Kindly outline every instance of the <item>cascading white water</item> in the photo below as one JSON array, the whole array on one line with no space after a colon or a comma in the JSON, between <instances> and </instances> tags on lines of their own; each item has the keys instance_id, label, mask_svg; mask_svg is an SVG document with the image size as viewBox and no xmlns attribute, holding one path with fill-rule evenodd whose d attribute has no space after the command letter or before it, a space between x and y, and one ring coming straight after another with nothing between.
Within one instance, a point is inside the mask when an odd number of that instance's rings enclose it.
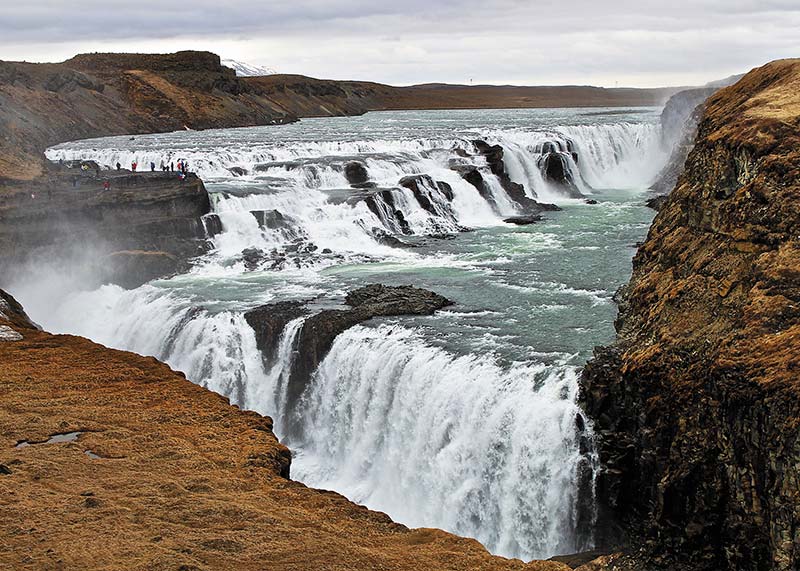
<instances>
[{"instance_id":1,"label":"cascading white water","mask_svg":"<svg viewBox=\"0 0 800 571\"><path fill-rule=\"evenodd\" d=\"M659 125L647 123L624 123L560 126L550 131L512 131L492 132L488 138L492 141L503 146L506 151L504 159L512 180L536 191L540 198L558 200L558 192L544 181L537 161L541 154L537 151L543 143L552 142L563 150L568 149L568 141L572 142L578 157L577 164L569 152L563 153L581 191L589 194L592 189L621 188L646 188L652 182L668 159L669 149L664 148L661 141Z\"/></svg>"},{"instance_id":2,"label":"cascading white water","mask_svg":"<svg viewBox=\"0 0 800 571\"><path fill-rule=\"evenodd\" d=\"M346 254L385 255L387 250L376 241L373 228L397 234L398 224L374 214L356 194L346 200L333 198L349 188L343 166L354 159L364 164L375 187L389 189L394 198L393 207L379 206L386 216L398 209L414 234L456 232L462 227L481 227L500 224L501 218L517 214L520 207L510 199L497 178L486 169L483 157L474 156L466 160L480 167L490 199L483 199L477 190L449 167L451 162L464 161L463 153L476 153L472 145L463 138L429 138L413 140L311 141L241 147L228 143L211 148L171 150L166 142L151 144L137 150L114 147L96 148L89 142L51 148L47 156L53 160L93 160L110 167L118 162L125 166L136 160L142 166L186 159L192 169L209 182L226 181L214 200L214 209L220 217L224 233L214 238L218 254L229 259L248 247L269 251L300 237L320 248ZM591 189L643 185L656 174L666 159L656 125L644 123L615 123L611 124L567 126L545 131L533 130L490 131L485 138L504 147L504 162L512 180L523 185L527 196L557 203L565 198L559 189L547 183L542 176L537 147L550 140L566 149L568 140L573 142L579 156L577 165L569 152L564 156L581 192L590 193ZM426 212L409 191L398 186L401 177L423 173L450 185L454 195L450 205L433 199L436 212ZM292 220L291 236L283 229L261 228L249 212L275 209Z\"/></svg>"},{"instance_id":3,"label":"cascading white water","mask_svg":"<svg viewBox=\"0 0 800 571\"><path fill-rule=\"evenodd\" d=\"M480 157L462 155L475 152L469 140L478 136L505 148L504 162L512 180L524 185L527 196L550 202L565 198L543 180L535 148L545 141L573 142L577 149L579 178L590 189L639 186L660 167L649 162L659 155L657 128L647 122L469 132L396 141L383 136L361 141L282 141L239 143L237 137L255 137L241 130L154 136L146 144L122 138L104 146L96 142L68 144L48 151L49 158L96 160L106 165L184 158L207 182L223 231L213 238L214 251L194 268L191 275L129 291L113 286L68 296L49 306L50 298L19 295L41 323L52 331L78 333L110 346L155 356L187 374L188 378L231 398L237 404L274 417L276 433L283 434L286 385L302 320L291 321L283 333L274 360L265 364L242 311L282 296L274 278L301 281L287 272L248 272L238 260L244 249L277 250L302 240L340 256L327 266L315 265L300 293L283 297L306 299L323 291L339 296L353 281L323 285L331 277L319 268L367 259L407 265L411 282L433 289L452 272L451 292L488 291L531 313L491 325L486 342L445 349L425 340L441 332L390 325L352 328L339 336L312 380L301 409L308 439L292 445L296 454L292 475L311 485L334 488L409 525L436 526L480 539L493 552L525 559L581 550L592 545L576 534L580 455L575 423L577 382L573 365L544 361L542 356L565 350L548 346L502 362L489 352L517 321L530 320L538 328L542 314L564 310L562 303L530 302L531 294L575 296L577 312L587 312L607 302L595 294L598 284L563 282L545 275L527 276L524 283L506 283L506 275L523 270L512 265L520 251L537 251L537 240L513 241L515 237L541 237L545 234L513 234L504 227L473 233L477 240L490 240L494 231L510 232L508 241L481 250L481 243L457 262L469 267L458 273L442 263L451 253L428 255L381 245L372 228L400 234L399 211L410 232L420 234L502 225L500 216L514 213L515 205ZM435 204L435 214L422 208L410 189L398 185L403 176L423 174L450 185L454 197L448 202L426 180L423 191ZM455 159L478 167L493 197L494 207L450 166ZM343 166L355 159L364 164L377 189L350 189ZM253 213L279 211L288 224L264 225ZM384 190L373 209L353 196ZM487 282L474 285L472 272L487 276ZM479 269L472 266L476 258L492 259ZM563 324L549 323L554 336ZM233 167L245 168L246 174L230 172ZM596 208L598 217L613 210Z\"/></svg>"},{"instance_id":4,"label":"cascading white water","mask_svg":"<svg viewBox=\"0 0 800 571\"><path fill-rule=\"evenodd\" d=\"M355 501L392 514L397 520L412 526L434 526L478 539L495 553L527 559L582 550L575 533L580 463L586 459L578 452L575 418L582 414L574 401L578 388L574 368L537 365L502 368L489 356L456 356L429 345L413 330L386 325L374 329L357 326L340 335L318 370L301 403L307 437L293 466L294 474L309 485L339 490Z\"/></svg>"}]
</instances>

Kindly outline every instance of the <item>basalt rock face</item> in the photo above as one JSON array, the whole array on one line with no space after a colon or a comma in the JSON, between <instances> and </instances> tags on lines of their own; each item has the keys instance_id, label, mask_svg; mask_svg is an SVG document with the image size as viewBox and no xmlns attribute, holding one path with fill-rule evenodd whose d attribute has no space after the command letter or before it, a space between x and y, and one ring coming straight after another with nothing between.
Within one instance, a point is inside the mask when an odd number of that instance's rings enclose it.
<instances>
[{"instance_id":1,"label":"basalt rock face","mask_svg":"<svg viewBox=\"0 0 800 571\"><path fill-rule=\"evenodd\" d=\"M800 60L780 60L753 71L708 99L694 145L678 184L664 203L636 257L631 282L621 291L616 345L598 351L583 373L581 402L594 421L603 471L598 479L598 496L606 515L614 516L629 534L632 545L641 549L637 568L769 570L786 571L800 567L800 291L800 87Z\"/></svg>"},{"instance_id":2,"label":"basalt rock face","mask_svg":"<svg viewBox=\"0 0 800 571\"><path fill-rule=\"evenodd\" d=\"M188 259L204 252L207 248L206 231L201 218L210 211L209 197L201 180L192 174L180 179L176 173L142 173L69 170L62 169L28 191L0 195L0 267L7 276L16 267L59 262L98 266L91 273L101 280L134 287L150 279L180 271ZM109 182L110 189L104 190L104 182Z\"/></svg>"},{"instance_id":3,"label":"basalt rock face","mask_svg":"<svg viewBox=\"0 0 800 571\"><path fill-rule=\"evenodd\" d=\"M670 98L661 114L662 142L667 148L673 148L666 165L659 173L655 181L651 186L651 191L657 195L648 201L648 205L658 211L663 204L659 197L667 194L674 188L680 175L683 171L686 160L693 147L697 132L697 128L703 114L705 100L719 89L717 87L683 91Z\"/></svg>"}]
</instances>

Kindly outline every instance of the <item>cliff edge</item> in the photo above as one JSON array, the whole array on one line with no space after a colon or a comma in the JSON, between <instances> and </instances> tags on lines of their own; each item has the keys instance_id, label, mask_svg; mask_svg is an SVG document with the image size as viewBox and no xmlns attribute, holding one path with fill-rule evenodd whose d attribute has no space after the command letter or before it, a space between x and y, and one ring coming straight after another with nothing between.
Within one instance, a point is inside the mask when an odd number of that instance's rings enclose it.
<instances>
[{"instance_id":1,"label":"cliff edge","mask_svg":"<svg viewBox=\"0 0 800 571\"><path fill-rule=\"evenodd\" d=\"M633 278L621 292L616 345L599 349L583 374L582 402L595 423L603 472L598 482L598 495L609 518L620 522L632 546L641 548L636 568L774 570L788 571L800 565L800 261L800 60L779 60L752 71L737 83L709 98L683 173L656 218L634 261Z\"/></svg>"}]
</instances>

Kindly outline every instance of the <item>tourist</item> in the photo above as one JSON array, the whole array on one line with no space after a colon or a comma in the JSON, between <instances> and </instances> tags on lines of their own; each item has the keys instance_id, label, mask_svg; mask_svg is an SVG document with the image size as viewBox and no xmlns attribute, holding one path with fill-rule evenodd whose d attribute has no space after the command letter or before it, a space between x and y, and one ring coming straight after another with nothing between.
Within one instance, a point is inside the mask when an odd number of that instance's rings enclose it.
<instances>
[{"instance_id":1,"label":"tourist","mask_svg":"<svg viewBox=\"0 0 800 571\"><path fill-rule=\"evenodd\" d=\"M174 162L170 162L170 172L173 172L174 170Z\"/></svg>"},{"instance_id":2,"label":"tourist","mask_svg":"<svg viewBox=\"0 0 800 571\"><path fill-rule=\"evenodd\" d=\"M134 161L131 163L132 171L135 172L136 172L137 167L137 163L138 162Z\"/></svg>"},{"instance_id":3,"label":"tourist","mask_svg":"<svg viewBox=\"0 0 800 571\"><path fill-rule=\"evenodd\" d=\"M121 165L118 161L116 164L116 170L121 170Z\"/></svg>"},{"instance_id":4,"label":"tourist","mask_svg":"<svg viewBox=\"0 0 800 571\"><path fill-rule=\"evenodd\" d=\"M110 188L110 182L109 180L105 180L103 184L103 187L104 191L108 191Z\"/></svg>"},{"instance_id":5,"label":"tourist","mask_svg":"<svg viewBox=\"0 0 800 571\"><path fill-rule=\"evenodd\" d=\"M153 161L150 162L151 172L155 172L156 165L155 164Z\"/></svg>"}]
</instances>

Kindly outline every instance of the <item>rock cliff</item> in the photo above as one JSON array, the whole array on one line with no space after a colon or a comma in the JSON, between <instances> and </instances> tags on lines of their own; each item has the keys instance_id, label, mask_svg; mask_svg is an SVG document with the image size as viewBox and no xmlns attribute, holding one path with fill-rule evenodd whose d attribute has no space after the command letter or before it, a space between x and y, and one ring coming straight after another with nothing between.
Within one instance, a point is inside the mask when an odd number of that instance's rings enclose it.
<instances>
[{"instance_id":1,"label":"rock cliff","mask_svg":"<svg viewBox=\"0 0 800 571\"><path fill-rule=\"evenodd\" d=\"M707 102L685 169L655 220L647 238L635 258L632 280L621 292L616 345L598 351L583 373L582 403L594 420L603 472L598 481L598 494L608 517L617 519L629 536L630 544L641 549L630 568L773 570L787 571L800 565L800 267L800 60L779 60L751 72L734 85L715 93Z\"/></svg>"},{"instance_id":2,"label":"rock cliff","mask_svg":"<svg viewBox=\"0 0 800 571\"><path fill-rule=\"evenodd\" d=\"M0 277L4 282L17 268L50 265L64 272L81 270L86 278L102 282L110 281L129 287L135 287L151 279L180 271L188 258L204 253L207 243L202 217L210 211L209 197L201 180L193 174L180 178L177 173L82 170L52 166L45 177L14 192L0 193Z\"/></svg>"}]
</instances>

